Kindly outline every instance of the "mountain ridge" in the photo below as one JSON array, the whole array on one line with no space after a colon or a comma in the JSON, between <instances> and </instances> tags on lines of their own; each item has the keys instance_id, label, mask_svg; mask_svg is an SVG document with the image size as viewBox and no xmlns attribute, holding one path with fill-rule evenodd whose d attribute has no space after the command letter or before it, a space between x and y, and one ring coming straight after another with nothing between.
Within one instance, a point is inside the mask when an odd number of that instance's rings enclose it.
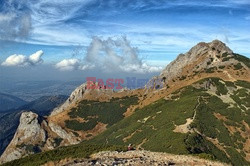
<instances>
[{"instance_id":1,"label":"mountain ridge","mask_svg":"<svg viewBox=\"0 0 250 166\"><path fill-rule=\"evenodd\" d=\"M0 112L6 111L7 110L16 108L21 106L25 104L27 104L27 102L19 98L8 94L2 93L0 93L0 102L1 100L0 105L1 105Z\"/></svg>"},{"instance_id":2,"label":"mountain ridge","mask_svg":"<svg viewBox=\"0 0 250 166\"><path fill-rule=\"evenodd\" d=\"M176 101L172 98L178 91L183 88L189 90L185 93L191 93L190 88L198 92L194 94L209 96L209 101L215 97L221 100L219 104L223 105L227 100L234 101L232 106L236 111L242 110L247 112L245 116L242 114L240 118L248 117L248 103L244 100L240 103L238 93L247 98L249 97L249 87L245 87L250 80L249 59L234 53L223 43L217 40L207 43L202 42L193 47L185 54L181 54L163 70L161 74L151 79L150 82L154 85L152 89L146 89L127 90L119 92L115 92L108 90L90 90L86 89L86 84L83 84L75 90L64 104L54 109L50 116L46 117L40 124L40 129L46 130L47 139L39 138L40 142L46 143L37 145L41 151L45 151L53 149L59 146L64 146L78 143L82 141L106 142L104 134L109 132L108 136L112 136L111 132L115 126L129 119L144 115L141 110L145 110L152 112L155 102L160 104L159 108L169 104L163 101L171 99L172 104ZM222 145L214 140L213 135L212 140L208 140L212 136L206 137L210 132L203 134L201 129L192 131L188 127L195 124L200 127L200 121L196 122L192 119L203 118L203 113L195 116L190 109L187 117L185 113L176 125L181 129L176 128L177 133L183 133L185 127L185 133L192 142L195 139L200 139L207 148L201 150L198 146L199 153L207 153L226 162L234 162L226 158L231 155L227 154L227 148L225 155L221 156L217 154ZM216 108L206 105L207 100L196 106L192 104L198 101L197 96L192 96L193 101L189 103L196 110L208 109L212 120L217 124L224 133L228 134L228 127L216 121L221 117L222 113L218 113ZM14 151L21 151L26 155L29 144L25 142L19 142L13 146L9 145L13 149L7 148L6 153L1 156L2 163L5 160L3 156L7 156ZM183 135L175 134L171 126L168 133L181 142L184 138ZM197 146L186 142L180 150L183 153L194 153L195 151L184 149L191 144L190 147ZM124 145L124 140L130 140L140 129L136 130L119 142ZM114 117L118 117L116 120L103 114L103 110L110 111ZM151 150L156 151L162 151L161 147L152 142L158 149L147 147ZM183 104L188 101L183 94L179 96ZM150 116L143 119L139 119L141 124L146 124ZM240 136L248 142L250 139L241 133L245 133L240 130ZM248 149L242 151L246 155L245 159L249 160L249 156ZM163 85L162 89L155 83L159 79ZM143 138L140 143L135 141L136 144L147 144ZM229 146L245 146L243 145L235 145L230 142ZM201 87L196 83L203 80ZM234 151L230 151L230 154L239 154ZM230 91L231 87L241 87L235 89ZM221 141L225 141L224 139L216 135ZM176 147L175 141L171 146ZM127 129L124 125L120 129ZM196 135L189 135L195 131ZM240 89L245 90L243 94ZM110 141L116 144L117 141ZM20 147L23 143L26 146ZM210 90L210 88L215 88L215 90ZM122 113L117 113L120 109ZM116 135L112 140L120 135ZM129 129L122 133L130 131ZM185 125L189 119L189 123ZM150 130L154 130L154 126ZM214 79L216 77L221 79ZM138 109L140 113L138 116ZM203 92L205 88L206 92Z\"/></svg>"}]
</instances>

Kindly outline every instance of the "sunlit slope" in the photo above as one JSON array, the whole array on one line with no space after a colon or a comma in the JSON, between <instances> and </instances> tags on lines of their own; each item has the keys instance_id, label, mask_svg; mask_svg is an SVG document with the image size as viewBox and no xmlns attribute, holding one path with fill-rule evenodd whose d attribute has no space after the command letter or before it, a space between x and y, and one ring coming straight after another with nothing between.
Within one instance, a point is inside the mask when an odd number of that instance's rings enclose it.
<instances>
[{"instance_id":1,"label":"sunlit slope","mask_svg":"<svg viewBox=\"0 0 250 166\"><path fill-rule=\"evenodd\" d=\"M250 83L242 81L230 82L226 82L216 78L209 78L200 81L190 86L185 87L166 97L141 109L139 109L131 116L122 120L89 142L95 143L101 143L125 145L132 143L135 147L153 151L157 151L168 152L178 154L196 154L200 156L240 165L249 164L246 160L249 161L250 153L249 144L250 140L249 136L250 112L250 97L249 93L250 89Z\"/></svg>"},{"instance_id":2,"label":"sunlit slope","mask_svg":"<svg viewBox=\"0 0 250 166\"><path fill-rule=\"evenodd\" d=\"M88 156L93 153L103 150L120 150L132 143L135 148L153 151L167 152L175 154L187 154L196 155L203 158L217 160L235 165L249 165L249 142L250 106L249 99L250 83L243 81L230 82L215 78L207 78L179 90L141 109L137 109L131 116L122 119L116 123L110 125L107 130L93 138L76 145L58 148L51 151L40 153L7 163L6 165L20 164L25 165L38 165L46 163L49 161L56 161L71 158L83 158ZM71 114L74 118L80 117L83 112ZM82 109L79 104L79 110L86 108L86 104ZM112 118L117 116L108 115ZM90 114L89 111L84 114Z\"/></svg>"}]
</instances>

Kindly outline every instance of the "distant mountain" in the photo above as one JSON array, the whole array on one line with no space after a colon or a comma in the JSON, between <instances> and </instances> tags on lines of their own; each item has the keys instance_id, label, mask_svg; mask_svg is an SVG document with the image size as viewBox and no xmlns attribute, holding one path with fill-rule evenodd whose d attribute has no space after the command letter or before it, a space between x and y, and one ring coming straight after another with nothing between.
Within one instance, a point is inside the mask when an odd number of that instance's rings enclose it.
<instances>
[{"instance_id":1,"label":"distant mountain","mask_svg":"<svg viewBox=\"0 0 250 166\"><path fill-rule=\"evenodd\" d=\"M56 96L44 96L37 99L28 103L23 106L19 107L18 110L29 110L34 112L40 115L41 116L45 116L49 115L50 112L56 107L65 102L68 97L69 96L62 95L58 95Z\"/></svg>"},{"instance_id":2,"label":"distant mountain","mask_svg":"<svg viewBox=\"0 0 250 166\"><path fill-rule=\"evenodd\" d=\"M2 93L0 93L0 112L5 111L11 109L17 108L27 103L27 102L19 98L8 94Z\"/></svg>"},{"instance_id":3,"label":"distant mountain","mask_svg":"<svg viewBox=\"0 0 250 166\"><path fill-rule=\"evenodd\" d=\"M32 111L37 113L42 116L46 116L49 115L52 110L56 107L63 103L67 98L68 97L63 95L59 95L57 96L45 96L26 104L16 109L14 109L8 110L2 113L0 113L0 154L2 153L13 137L15 133L18 126L20 117L24 110L32 110Z\"/></svg>"},{"instance_id":4,"label":"distant mountain","mask_svg":"<svg viewBox=\"0 0 250 166\"><path fill-rule=\"evenodd\" d=\"M185 54L181 54L163 70L161 74L152 78L148 83L151 87L147 86L143 89L113 91L109 89L87 89L85 83L74 90L68 99L48 116L44 117L29 111L22 113L19 126L12 140L0 158L1 162L15 161L6 164L9 165L42 165L52 160L63 160L73 158L88 157L91 153L103 150L115 150L130 144L137 149L188 155L193 155L212 160L216 160L235 165L249 165L250 161L249 137L250 129L250 97L250 59L235 53L220 41L216 40L209 43L202 42L193 47ZM27 155L31 155L19 160L14 160ZM44 153L32 155L40 152Z\"/></svg>"}]
</instances>

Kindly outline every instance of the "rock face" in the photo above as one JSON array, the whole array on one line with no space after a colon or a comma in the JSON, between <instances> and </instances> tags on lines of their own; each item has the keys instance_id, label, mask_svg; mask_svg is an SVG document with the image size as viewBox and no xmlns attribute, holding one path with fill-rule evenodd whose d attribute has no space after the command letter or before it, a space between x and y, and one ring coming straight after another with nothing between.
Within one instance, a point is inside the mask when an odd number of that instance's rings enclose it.
<instances>
[{"instance_id":1,"label":"rock face","mask_svg":"<svg viewBox=\"0 0 250 166\"><path fill-rule=\"evenodd\" d=\"M78 101L78 100L83 98L83 96L87 90L87 84L85 83L83 84L78 87L72 92L70 96L66 101L65 103L60 106L56 108L52 111L51 115L55 115L61 112L62 112L72 105L74 103Z\"/></svg>"},{"instance_id":2,"label":"rock face","mask_svg":"<svg viewBox=\"0 0 250 166\"><path fill-rule=\"evenodd\" d=\"M112 94L113 92L113 90L111 89L92 89L88 88L88 87L87 83L84 83L78 87L72 92L70 96L66 101L65 103L60 106L56 108L52 111L51 116L53 116L62 112L66 110L67 110L73 106L78 102L82 100L87 98L88 99L96 99L100 98L104 96L108 96ZM96 86L97 86L97 83L91 83Z\"/></svg>"},{"instance_id":3,"label":"rock face","mask_svg":"<svg viewBox=\"0 0 250 166\"><path fill-rule=\"evenodd\" d=\"M79 143L79 140L73 134L66 131L61 127L51 122L47 122L45 118L39 117L36 113L30 112L23 112L20 118L20 123L12 140L0 158L0 163L4 163L10 161L32 154L39 152L53 149L59 146L65 146Z\"/></svg>"},{"instance_id":4,"label":"rock face","mask_svg":"<svg viewBox=\"0 0 250 166\"><path fill-rule=\"evenodd\" d=\"M129 151L125 152L109 151L105 151L94 154L93 154L90 159L77 160L71 161L67 163L59 163L60 165L77 166L86 165L84 166L89 166L96 165L94 166L111 165L121 165L126 166L135 165L139 166L150 165L180 165L178 166L184 165L189 166L193 165L197 165L210 166L210 165L217 166L226 166L227 164L222 163L198 158L189 156L181 155L175 155L164 153L157 152L141 151Z\"/></svg>"},{"instance_id":5,"label":"rock face","mask_svg":"<svg viewBox=\"0 0 250 166\"><path fill-rule=\"evenodd\" d=\"M204 59L199 62L200 67L202 67L198 70L201 70L201 68L207 68L207 64L211 59L212 57L214 62L219 61L217 57L215 56L218 54L222 54L224 53L231 54L234 52L229 48L225 45L225 44L218 40L215 40L209 43L202 42L191 48L188 52L184 54L180 54L175 60L168 65L167 65L165 69L161 72L160 77L166 77L166 81L168 81L177 76L181 74L183 69L187 66L194 63L198 60L202 58Z\"/></svg>"},{"instance_id":6,"label":"rock face","mask_svg":"<svg viewBox=\"0 0 250 166\"><path fill-rule=\"evenodd\" d=\"M41 126L41 122L39 122L39 118L38 115L32 112L23 112L20 118L20 123L16 133L15 133L14 137L11 142L8 146L5 151L2 155L0 159L0 162L5 162L20 158L21 157L25 155L27 155L27 151L29 151L27 145L23 144L29 142L35 145L41 142L45 142L46 136L45 131ZM36 148L33 145L32 148ZM39 151L39 148L36 149ZM34 153L32 152L30 151L30 153Z\"/></svg>"},{"instance_id":7,"label":"rock face","mask_svg":"<svg viewBox=\"0 0 250 166\"><path fill-rule=\"evenodd\" d=\"M50 129L55 133L61 138L64 140L67 140L68 143L66 145L76 144L79 143L79 139L78 142L76 138L72 133L69 133L64 130L58 125L55 124L51 122L49 124Z\"/></svg>"},{"instance_id":8,"label":"rock face","mask_svg":"<svg viewBox=\"0 0 250 166\"><path fill-rule=\"evenodd\" d=\"M26 110L31 110L35 113L36 113L40 116L45 116L49 115L54 108L62 104L69 97L67 96L62 95L58 95L56 96L44 96L26 104L22 106L12 110L5 113L1 113L0 118L0 155L2 154L14 136L15 133L18 127L20 118L22 113Z\"/></svg>"}]
</instances>

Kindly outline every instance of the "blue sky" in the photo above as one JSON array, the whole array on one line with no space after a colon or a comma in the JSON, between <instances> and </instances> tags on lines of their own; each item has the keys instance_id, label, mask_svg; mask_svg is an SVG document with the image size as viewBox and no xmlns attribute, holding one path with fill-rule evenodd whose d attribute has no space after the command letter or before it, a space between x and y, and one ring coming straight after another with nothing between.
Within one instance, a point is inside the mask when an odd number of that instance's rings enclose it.
<instances>
[{"instance_id":1,"label":"blue sky","mask_svg":"<svg viewBox=\"0 0 250 166\"><path fill-rule=\"evenodd\" d=\"M107 59L102 57L107 56L111 59L111 67L115 67L124 72L131 72L138 71L143 74L147 71L158 72L171 61L174 60L179 53L184 53L197 43L202 41L209 42L215 39L223 40L233 51L244 55L250 57L250 35L249 31L250 27L250 0L209 0L205 1L197 0L137 0L135 1L129 0L45 0L41 1L37 0L2 0L0 3L0 63L3 63L9 56L17 54L18 59L22 54L21 60L28 61L30 55L42 49L43 53L38 58L43 58L32 65L24 65L25 63L18 63L11 66L1 66L5 72L9 68L32 68L38 65L48 65L53 66L61 72L81 70L82 72L94 70L98 67L104 67L104 72L109 66L95 64L94 62L108 64ZM127 70L121 67L124 66L134 68L133 70ZM103 47L95 50L98 46ZM129 53L129 60L126 60ZM119 62L119 66L114 64ZM4 75L3 71L0 74Z\"/></svg>"}]
</instances>

